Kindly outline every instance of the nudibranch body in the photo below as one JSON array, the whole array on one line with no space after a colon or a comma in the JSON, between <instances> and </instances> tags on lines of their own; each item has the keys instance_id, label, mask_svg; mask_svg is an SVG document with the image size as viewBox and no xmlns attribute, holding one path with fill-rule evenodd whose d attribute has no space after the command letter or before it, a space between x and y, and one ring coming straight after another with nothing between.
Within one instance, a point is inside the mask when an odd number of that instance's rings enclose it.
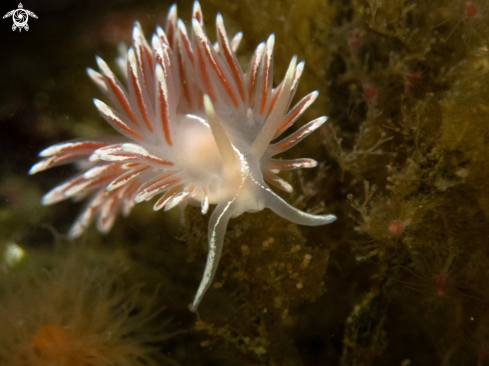
<instances>
[{"instance_id":1,"label":"nudibranch body","mask_svg":"<svg viewBox=\"0 0 489 366\"><path fill-rule=\"evenodd\" d=\"M90 200L70 230L70 237L79 237L95 217L99 231L106 232L111 228L118 213L128 214L134 204L161 195L154 205L154 210L168 209L188 203L200 203L202 214L207 213L210 204L217 205L210 216L208 236L209 251L204 274L192 306L195 310L211 283L218 265L228 220L245 212L254 212L268 208L284 218L301 225L321 225L330 223L337 218L333 215L312 215L292 207L270 189L268 184L288 192L294 189L277 175L280 171L316 167L316 161L306 158L286 160L274 157L291 148L323 124L328 118L321 117L306 124L295 132L275 142L316 99L318 92L310 93L289 110L304 66L293 57L283 80L276 88L272 87L274 35L258 46L244 74L235 53L242 36L239 32L232 40L228 39L221 15L217 15L216 26L218 42L212 45L206 35L200 5L195 1L190 37L181 19L177 19L176 5L170 9L165 32L158 27L149 46L138 22L133 29L133 46L117 60L124 82L120 81L101 58L97 58L100 73L88 68L88 74L110 101L110 106L95 98L94 102L101 115L124 137L102 138L57 144L42 151L39 155L45 159L31 167L30 175L54 166L87 159L92 165L80 174L52 190L43 197L42 203L47 205L69 198L79 199L90 195Z\"/></svg>"}]
</instances>

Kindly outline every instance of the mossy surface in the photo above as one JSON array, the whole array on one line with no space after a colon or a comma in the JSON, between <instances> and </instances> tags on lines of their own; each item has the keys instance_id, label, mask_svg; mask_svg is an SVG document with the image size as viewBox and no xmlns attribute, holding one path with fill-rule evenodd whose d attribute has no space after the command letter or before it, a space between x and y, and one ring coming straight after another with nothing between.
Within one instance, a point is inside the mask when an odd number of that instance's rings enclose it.
<instances>
[{"instance_id":1,"label":"mossy surface","mask_svg":"<svg viewBox=\"0 0 489 366\"><path fill-rule=\"evenodd\" d=\"M94 252L121 254L131 262L131 272L124 280L132 284L146 283L142 291L150 294L159 286L157 301L173 319L169 329L188 331L160 344L166 355L183 365L489 365L489 244L489 3L485 1L358 1L201 0L204 19L212 39L216 11L221 11L230 35L243 30L244 38L238 55L245 66L254 48L272 33L276 35L274 75L280 81L293 54L306 62L296 99L315 89L321 95L297 125L325 114L330 117L326 125L283 157L309 156L321 162L316 169L282 176L296 188L292 195L283 197L302 211L334 213L339 219L329 226L310 228L296 226L269 212L247 213L229 222L223 255L214 283L195 315L187 310L202 275L206 255L208 215L202 216L197 208L189 207L183 212L154 213L148 204L139 204L128 218L120 218L111 232L104 236L91 229L80 241ZM132 23L138 18L148 38L157 24L163 24L170 2L154 1L75 2L70 0L23 4L39 16L29 21L30 32L12 32L9 20L0 23L4 54L0 63L0 127L0 250L12 243L54 256L52 232L66 233L81 205L68 202L42 208L39 203L42 194L75 172L69 165L28 178L27 173L42 148L67 139L113 133L90 102L100 94L85 75L85 67L95 67L94 55L113 61L119 41L130 42ZM179 1L179 17L189 20L192 2ZM5 12L19 4L5 2ZM12 270L0 265L4 277Z\"/></svg>"}]
</instances>

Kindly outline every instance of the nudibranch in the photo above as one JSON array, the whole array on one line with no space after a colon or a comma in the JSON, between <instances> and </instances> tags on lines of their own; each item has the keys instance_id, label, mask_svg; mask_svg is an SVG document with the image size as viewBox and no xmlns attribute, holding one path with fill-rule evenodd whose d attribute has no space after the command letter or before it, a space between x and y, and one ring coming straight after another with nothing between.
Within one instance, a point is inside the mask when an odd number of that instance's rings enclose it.
<instances>
[{"instance_id":1,"label":"nudibranch","mask_svg":"<svg viewBox=\"0 0 489 366\"><path fill-rule=\"evenodd\" d=\"M212 45L206 34L200 4L194 2L191 31L189 36L182 20L178 19L176 5L170 7L165 31L158 26L149 46L138 22L133 28L133 45L116 60L124 82L120 81L103 60L97 57L99 72L87 68L89 76L110 101L109 105L97 99L93 101L99 112L121 136L69 141L49 147L38 154L44 158L30 169L30 175L55 166L78 161L85 161L83 172L47 193L41 201L44 206L70 198L78 200L90 196L89 201L68 233L73 238L80 236L93 220L97 221L98 230L104 233L110 230L119 211L127 215L135 204L160 195L153 210L168 210L178 205L200 202L202 215L206 213L211 205L215 205L208 226L208 255L205 270L191 309L196 309L212 282L221 254L227 223L231 217L268 208L280 216L297 224L314 226L328 224L337 218L333 215L313 215L294 208L272 191L269 185L291 193L293 187L277 175L280 171L316 167L318 162L308 158L276 159L277 155L293 147L325 122L327 117L317 118L282 139L278 139L315 100L318 94L315 90L303 98L293 108L289 108L305 64L293 57L282 82L274 88L272 84L274 35L258 46L251 59L247 73L243 72L235 54L242 37L241 32L229 40L220 13L216 20L217 42Z\"/></svg>"}]
</instances>

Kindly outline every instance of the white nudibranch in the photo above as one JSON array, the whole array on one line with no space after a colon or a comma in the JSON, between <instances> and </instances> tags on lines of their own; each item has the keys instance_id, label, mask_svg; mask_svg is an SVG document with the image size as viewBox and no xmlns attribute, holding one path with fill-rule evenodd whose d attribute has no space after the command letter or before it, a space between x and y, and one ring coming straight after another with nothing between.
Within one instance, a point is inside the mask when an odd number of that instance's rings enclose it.
<instances>
[{"instance_id":1,"label":"white nudibranch","mask_svg":"<svg viewBox=\"0 0 489 366\"><path fill-rule=\"evenodd\" d=\"M100 113L123 137L70 141L49 147L38 154L45 159L30 168L30 175L58 165L84 160L90 166L77 176L58 186L44 196L41 203L48 205L70 198L76 199L90 197L88 203L71 228L69 235L73 238L80 236L94 219L97 223L98 231L109 232L119 212L128 215L134 204L159 196L153 210L165 209L196 202L200 203L202 214L206 213L211 205L216 205L211 215L208 228L208 256L204 274L192 306L195 311L211 284L219 261L228 220L245 212L254 212L267 208L286 219L298 224L311 226L329 224L337 218L333 215L312 215L292 207L270 189L269 185L289 192L293 190L291 185L278 176L279 171L315 167L318 163L310 158L278 159L274 157L293 147L325 122L327 117L317 118L282 139L278 139L316 99L318 94L315 90L289 109L305 64L292 58L283 81L274 88L272 84L274 34L258 46L252 57L246 74L242 70L235 53L242 37L241 32L230 40L227 36L222 17L218 13L216 23L217 43L212 45L205 32L200 4L195 1L190 36L179 18L175 5L170 8L165 31L158 26L149 46L138 23L134 25L132 47L117 60L123 79L122 83L102 59L97 57L99 72L88 68L87 73L107 98L111 106L95 98L94 103Z\"/></svg>"}]
</instances>

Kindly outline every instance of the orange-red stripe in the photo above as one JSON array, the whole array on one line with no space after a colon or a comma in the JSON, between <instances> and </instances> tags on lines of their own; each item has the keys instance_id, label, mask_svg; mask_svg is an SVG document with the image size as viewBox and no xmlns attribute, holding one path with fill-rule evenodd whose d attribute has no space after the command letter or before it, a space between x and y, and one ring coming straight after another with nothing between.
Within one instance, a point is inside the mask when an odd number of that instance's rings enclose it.
<instances>
[{"instance_id":1,"label":"orange-red stripe","mask_svg":"<svg viewBox=\"0 0 489 366\"><path fill-rule=\"evenodd\" d=\"M137 166L141 164L140 163L136 163L136 162L134 163L128 163L124 164L124 169L129 169Z\"/></svg>"},{"instance_id":2,"label":"orange-red stripe","mask_svg":"<svg viewBox=\"0 0 489 366\"><path fill-rule=\"evenodd\" d=\"M272 110L275 103L278 98L280 92L282 87L282 84L278 86L275 91L271 101L270 103L269 110L270 111Z\"/></svg>"},{"instance_id":3,"label":"orange-red stripe","mask_svg":"<svg viewBox=\"0 0 489 366\"><path fill-rule=\"evenodd\" d=\"M156 202L155 206L162 206L158 208L162 208L166 203L165 201L169 200L181 187L181 185L180 185L176 187L165 193L163 197L162 197Z\"/></svg>"},{"instance_id":4,"label":"orange-red stripe","mask_svg":"<svg viewBox=\"0 0 489 366\"><path fill-rule=\"evenodd\" d=\"M263 114L265 108L267 97L268 86L269 72L269 59L267 54L265 54L264 74L263 78L262 91L261 100L260 111L260 115Z\"/></svg>"},{"instance_id":5,"label":"orange-red stripe","mask_svg":"<svg viewBox=\"0 0 489 366\"><path fill-rule=\"evenodd\" d=\"M181 82L181 85L183 89L183 93L185 98L190 104L190 101L191 103L190 96L186 74L184 68L184 63L183 63L181 51L179 46L179 49L177 53L177 57L179 66L179 74Z\"/></svg>"},{"instance_id":6,"label":"orange-red stripe","mask_svg":"<svg viewBox=\"0 0 489 366\"><path fill-rule=\"evenodd\" d=\"M144 88L147 92L148 90L148 84L147 80L148 80L146 72L146 68L144 66L144 61L143 57L145 52L145 48L143 45L139 44L137 50L138 48L137 56L137 60L136 60L138 67L141 71L143 84L144 84ZM151 67L152 62L149 62L149 66L151 70L152 65ZM150 72L152 73L152 69Z\"/></svg>"},{"instance_id":7,"label":"orange-red stripe","mask_svg":"<svg viewBox=\"0 0 489 366\"><path fill-rule=\"evenodd\" d=\"M99 176L104 176L108 174L112 174L114 170L119 170L123 164L124 163L112 163L105 166L104 169L100 169L97 173L90 178L87 179L91 179L96 177ZM90 170L89 170L85 172L84 175L88 172L90 172Z\"/></svg>"},{"instance_id":8,"label":"orange-red stripe","mask_svg":"<svg viewBox=\"0 0 489 366\"><path fill-rule=\"evenodd\" d=\"M296 169L305 167L309 167L316 162L312 159L308 158L298 158L300 159L296 159L285 161L287 162L276 161L272 161L272 165L277 168L280 169Z\"/></svg>"},{"instance_id":9,"label":"orange-red stripe","mask_svg":"<svg viewBox=\"0 0 489 366\"><path fill-rule=\"evenodd\" d=\"M146 192L153 191L167 187L180 182L181 180L181 178L177 178L170 181L161 182L158 184L154 184L147 188L151 188L152 189L147 189Z\"/></svg>"},{"instance_id":10,"label":"orange-red stripe","mask_svg":"<svg viewBox=\"0 0 489 366\"><path fill-rule=\"evenodd\" d=\"M83 175L76 178L69 182L67 182L65 186L61 186L57 187L52 191L50 193L54 191L54 190L58 190L60 187L59 193L63 193L82 182L86 180L85 179L83 176Z\"/></svg>"},{"instance_id":11,"label":"orange-red stripe","mask_svg":"<svg viewBox=\"0 0 489 366\"><path fill-rule=\"evenodd\" d=\"M113 116L105 115L109 118L117 125L124 130L135 137L141 139L143 139L143 137L135 131L128 126L122 121L116 117L111 117Z\"/></svg>"},{"instance_id":12,"label":"orange-red stripe","mask_svg":"<svg viewBox=\"0 0 489 366\"><path fill-rule=\"evenodd\" d=\"M101 211L99 219L99 225L103 227L109 222L114 219L115 212L112 210L115 204L120 202L119 201L118 197L115 197L111 195L108 198L99 205L99 209L101 206Z\"/></svg>"},{"instance_id":13,"label":"orange-red stripe","mask_svg":"<svg viewBox=\"0 0 489 366\"><path fill-rule=\"evenodd\" d=\"M212 101L215 102L216 98L209 79L209 76L206 69L205 63L203 59L201 51L199 46L197 46L198 61L200 72L202 76L206 91Z\"/></svg>"},{"instance_id":14,"label":"orange-red stripe","mask_svg":"<svg viewBox=\"0 0 489 366\"><path fill-rule=\"evenodd\" d=\"M275 150L278 151L279 151L290 145L292 143L298 139L296 138L291 139L286 141L280 145L275 147Z\"/></svg>"},{"instance_id":15,"label":"orange-red stripe","mask_svg":"<svg viewBox=\"0 0 489 366\"><path fill-rule=\"evenodd\" d=\"M122 106L125 112L131 121L136 125L138 125L138 123L132 110L130 107L128 102L126 98L123 93L117 85L111 78L107 78L107 80L112 91L115 95L117 99Z\"/></svg>"},{"instance_id":16,"label":"orange-red stripe","mask_svg":"<svg viewBox=\"0 0 489 366\"><path fill-rule=\"evenodd\" d=\"M310 132L310 130L308 129L304 129L304 130L297 134L296 132L293 136L289 136L289 139L285 141L281 144L280 145L275 147L275 150L278 151L283 149L299 139L306 134Z\"/></svg>"},{"instance_id":17,"label":"orange-red stripe","mask_svg":"<svg viewBox=\"0 0 489 366\"><path fill-rule=\"evenodd\" d=\"M173 174L167 174L159 178L153 182L148 184L147 183L140 187L138 191L138 193L143 191L147 191L149 189L147 188L153 187L153 186L158 184L163 180L171 176Z\"/></svg>"},{"instance_id":18,"label":"orange-red stripe","mask_svg":"<svg viewBox=\"0 0 489 366\"><path fill-rule=\"evenodd\" d=\"M141 112L141 114L146 125L150 132L154 131L153 130L146 113L146 109L144 105L144 103L142 99L142 93L138 83L136 75L135 75L133 67L130 67L131 73L131 78L134 90L135 90L136 97L139 108Z\"/></svg>"},{"instance_id":19,"label":"orange-red stripe","mask_svg":"<svg viewBox=\"0 0 489 366\"><path fill-rule=\"evenodd\" d=\"M173 23L169 22L167 29L167 32L166 32L170 48L172 48L173 50L174 42L174 27Z\"/></svg>"},{"instance_id":20,"label":"orange-red stripe","mask_svg":"<svg viewBox=\"0 0 489 366\"><path fill-rule=\"evenodd\" d=\"M277 129L276 133L280 132L283 129L295 118L303 111L304 105L306 105L309 101L311 97L307 97L303 102L298 104L292 111L288 117L285 120Z\"/></svg>"},{"instance_id":21,"label":"orange-red stripe","mask_svg":"<svg viewBox=\"0 0 489 366\"><path fill-rule=\"evenodd\" d=\"M161 82L158 82L160 112L162 123L163 130L167 144L172 147L172 143L170 135L168 116L168 108L167 101L163 92L163 88L162 87Z\"/></svg>"},{"instance_id":22,"label":"orange-red stripe","mask_svg":"<svg viewBox=\"0 0 489 366\"><path fill-rule=\"evenodd\" d=\"M52 155L57 155L70 153L70 156L76 155L81 153L75 151L80 150L86 150L93 151L106 145L106 143L98 143L87 141L88 142L74 143L75 145L70 144L72 145L67 145L63 147L60 147L60 151L59 151Z\"/></svg>"},{"instance_id":23,"label":"orange-red stripe","mask_svg":"<svg viewBox=\"0 0 489 366\"><path fill-rule=\"evenodd\" d=\"M194 58L190 43L190 42L186 34L182 32L180 32L181 39L184 46L186 52L192 64L194 64Z\"/></svg>"},{"instance_id":24,"label":"orange-red stripe","mask_svg":"<svg viewBox=\"0 0 489 366\"><path fill-rule=\"evenodd\" d=\"M134 154L129 152L125 152L121 151L122 152L105 153L110 156L125 157L129 159L132 158L132 159L136 159L137 155Z\"/></svg>"},{"instance_id":25,"label":"orange-red stripe","mask_svg":"<svg viewBox=\"0 0 489 366\"><path fill-rule=\"evenodd\" d=\"M226 60L230 67L239 92L242 100L244 100L244 90L242 81L240 76L239 71L234 61L234 59L230 50L229 44L228 41L225 36L219 29L218 31L219 36L221 39L221 43L224 45L223 50Z\"/></svg>"},{"instance_id":26,"label":"orange-red stripe","mask_svg":"<svg viewBox=\"0 0 489 366\"><path fill-rule=\"evenodd\" d=\"M294 167L294 164L290 163L287 164L283 163L273 163L273 166L280 169L285 169Z\"/></svg>"},{"instance_id":27,"label":"orange-red stripe","mask_svg":"<svg viewBox=\"0 0 489 366\"><path fill-rule=\"evenodd\" d=\"M217 74L218 77L232 101L235 107L239 106L238 105L236 97L233 92L231 87L228 82L222 70L214 58L207 44L204 40L201 40L205 53L211 65Z\"/></svg>"},{"instance_id":28,"label":"orange-red stripe","mask_svg":"<svg viewBox=\"0 0 489 366\"><path fill-rule=\"evenodd\" d=\"M249 92L248 90L249 96L249 107L252 107L254 103L254 100L252 99L255 86L256 77L257 71L256 63L257 59L254 57L251 64L250 69L250 77Z\"/></svg>"},{"instance_id":29,"label":"orange-red stripe","mask_svg":"<svg viewBox=\"0 0 489 366\"><path fill-rule=\"evenodd\" d=\"M118 184L118 183L123 181L126 180L128 181L135 178L136 176L150 168L150 166L145 166L141 168L132 172L129 172L121 175L112 181L111 184L114 185Z\"/></svg>"},{"instance_id":30,"label":"orange-red stripe","mask_svg":"<svg viewBox=\"0 0 489 366\"><path fill-rule=\"evenodd\" d=\"M150 70L153 74L153 56L150 51L147 47L144 47L145 54L150 68Z\"/></svg>"},{"instance_id":31,"label":"orange-red stripe","mask_svg":"<svg viewBox=\"0 0 489 366\"><path fill-rule=\"evenodd\" d=\"M91 179L86 181L87 185L84 187L82 191L88 189L92 188L97 185L113 178L114 177L110 175L106 175L108 176L99 177L95 179Z\"/></svg>"},{"instance_id":32,"label":"orange-red stripe","mask_svg":"<svg viewBox=\"0 0 489 366\"><path fill-rule=\"evenodd\" d=\"M200 12L201 11L195 11L194 16L197 21L202 24L202 16Z\"/></svg>"},{"instance_id":33,"label":"orange-red stripe","mask_svg":"<svg viewBox=\"0 0 489 366\"><path fill-rule=\"evenodd\" d=\"M174 164L173 162L161 159L156 157L148 156L139 156L145 160L162 165L164 165L173 166Z\"/></svg>"}]
</instances>

